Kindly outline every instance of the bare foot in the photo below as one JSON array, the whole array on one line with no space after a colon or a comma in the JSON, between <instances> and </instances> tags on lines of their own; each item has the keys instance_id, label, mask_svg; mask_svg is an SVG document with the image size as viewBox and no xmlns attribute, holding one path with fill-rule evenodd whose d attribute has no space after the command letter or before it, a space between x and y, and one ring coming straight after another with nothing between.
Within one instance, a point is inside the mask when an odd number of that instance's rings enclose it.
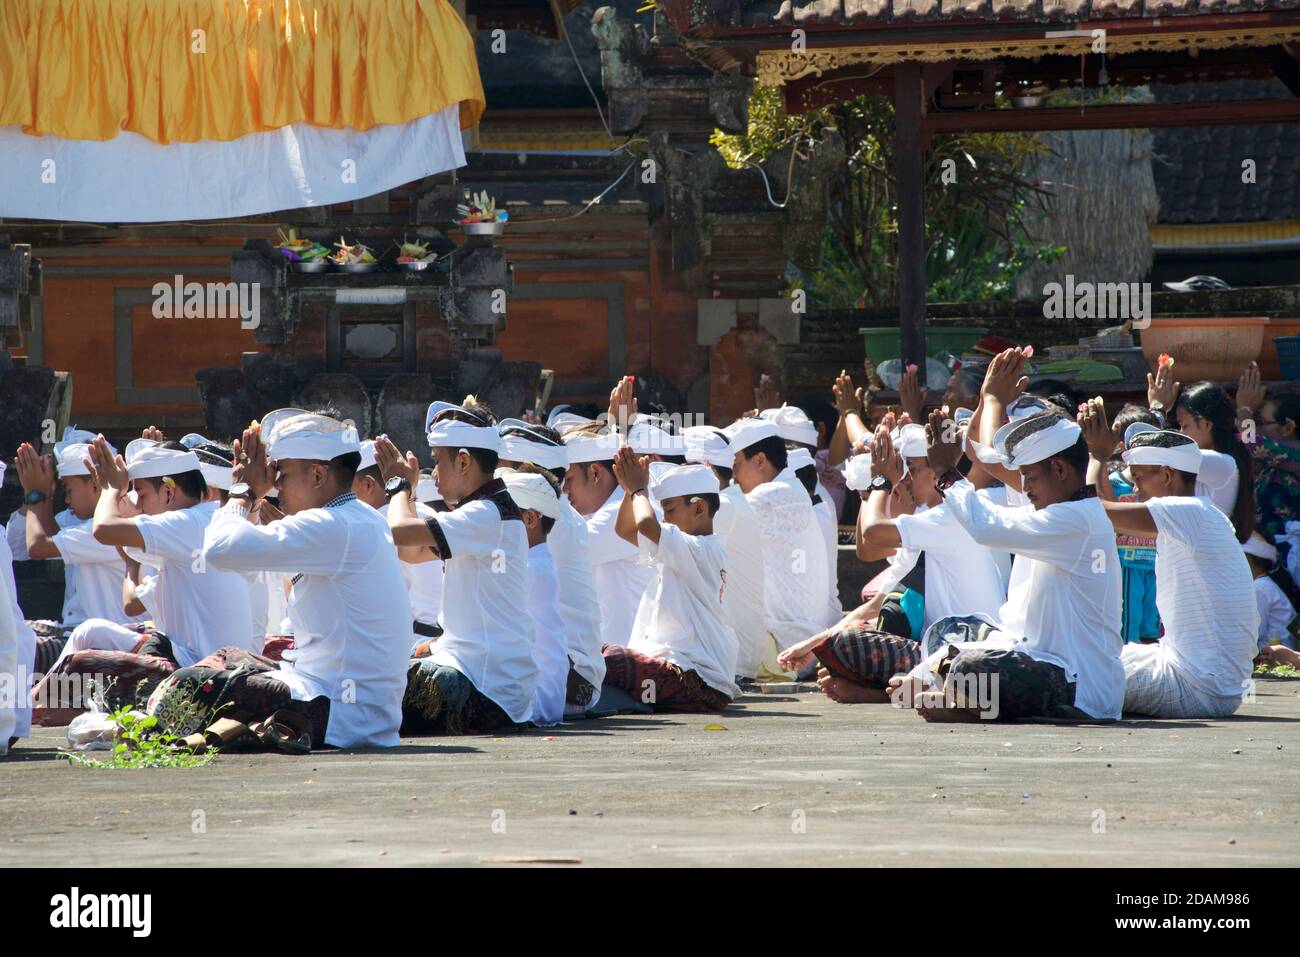
<instances>
[{"instance_id":1,"label":"bare foot","mask_svg":"<svg viewBox=\"0 0 1300 957\"><path fill-rule=\"evenodd\" d=\"M818 671L818 685L827 696L838 703L888 703L890 699L884 690L871 688L832 676L823 668Z\"/></svg>"},{"instance_id":2,"label":"bare foot","mask_svg":"<svg viewBox=\"0 0 1300 957\"><path fill-rule=\"evenodd\" d=\"M945 700L945 694L941 691L922 692L915 700L915 707L921 717L927 721L937 723L976 723L980 720L978 709L950 706Z\"/></svg>"}]
</instances>

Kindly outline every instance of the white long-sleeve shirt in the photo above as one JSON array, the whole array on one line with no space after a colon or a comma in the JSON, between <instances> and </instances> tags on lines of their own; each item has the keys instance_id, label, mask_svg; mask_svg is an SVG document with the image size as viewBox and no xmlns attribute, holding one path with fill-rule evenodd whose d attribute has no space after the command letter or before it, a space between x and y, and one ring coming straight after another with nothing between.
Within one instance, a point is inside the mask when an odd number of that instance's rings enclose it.
<instances>
[{"instance_id":1,"label":"white long-sleeve shirt","mask_svg":"<svg viewBox=\"0 0 1300 957\"><path fill-rule=\"evenodd\" d=\"M762 537L764 565L764 605L767 628L782 650L826 628L828 594L825 540L816 520L809 495L792 470L787 468L771 481L760 484L745 495L758 519Z\"/></svg>"},{"instance_id":2,"label":"white long-sleeve shirt","mask_svg":"<svg viewBox=\"0 0 1300 957\"><path fill-rule=\"evenodd\" d=\"M530 719L536 726L547 727L556 725L563 721L569 665L564 624L561 618L557 601L559 585L555 564L547 542L543 541L528 548L528 610L532 618L533 636L533 659L537 670Z\"/></svg>"},{"instance_id":3,"label":"white long-sleeve shirt","mask_svg":"<svg viewBox=\"0 0 1300 957\"><path fill-rule=\"evenodd\" d=\"M5 689L0 681L0 755L7 754L10 737L25 737L30 733L31 715L29 691L35 655L35 636L25 622L17 602L12 556L7 541L0 540L0 675L9 679L9 687Z\"/></svg>"},{"instance_id":4,"label":"white long-sleeve shirt","mask_svg":"<svg viewBox=\"0 0 1300 957\"><path fill-rule=\"evenodd\" d=\"M588 706L595 706L606 673L602 651L602 618L590 561L588 524L562 496L560 505L561 513L548 537L547 543L554 562L558 583L558 606L565 630L568 656L576 672L596 689Z\"/></svg>"},{"instance_id":5,"label":"white long-sleeve shirt","mask_svg":"<svg viewBox=\"0 0 1300 957\"><path fill-rule=\"evenodd\" d=\"M990 497L964 481L946 492L945 504L974 541L989 548L1008 550L1016 555L1008 597L1000 612L998 632L989 639L1061 668L1076 686L1075 706L1093 717L1119 719L1122 710L1125 678L1120 653L1123 643L1120 633L1122 574L1114 552L1114 529L1099 499L1091 498L1055 504L1036 510L1031 506L1009 508L995 504Z\"/></svg>"},{"instance_id":6,"label":"white long-sleeve shirt","mask_svg":"<svg viewBox=\"0 0 1300 957\"><path fill-rule=\"evenodd\" d=\"M330 505L290 515L265 527L251 524L235 501L218 511L205 536L204 558L210 568L244 573L262 571L295 573L287 612L293 626L295 648L285 653L280 669L267 673L288 685L294 700L310 700L323 695L331 700L325 743L336 747L397 746L411 641L411 612L392 537L384 518L349 494Z\"/></svg>"},{"instance_id":7,"label":"white long-sleeve shirt","mask_svg":"<svg viewBox=\"0 0 1300 957\"><path fill-rule=\"evenodd\" d=\"M722 543L726 552L727 586L724 595L724 608L736 634L738 646L736 670L739 675L752 677L756 675L764 653L767 630L764 609L765 588L762 534L757 516L738 485L733 483L721 491L719 510L714 520L714 533Z\"/></svg>"},{"instance_id":8,"label":"white long-sleeve shirt","mask_svg":"<svg viewBox=\"0 0 1300 957\"><path fill-rule=\"evenodd\" d=\"M632 634L632 628L641 599L653 577L653 570L645 565L638 565L638 551L636 546L620 537L616 530L616 519L625 492L618 486L601 507L586 519L588 531L588 553L593 581L602 616L602 643L627 646Z\"/></svg>"}]
</instances>

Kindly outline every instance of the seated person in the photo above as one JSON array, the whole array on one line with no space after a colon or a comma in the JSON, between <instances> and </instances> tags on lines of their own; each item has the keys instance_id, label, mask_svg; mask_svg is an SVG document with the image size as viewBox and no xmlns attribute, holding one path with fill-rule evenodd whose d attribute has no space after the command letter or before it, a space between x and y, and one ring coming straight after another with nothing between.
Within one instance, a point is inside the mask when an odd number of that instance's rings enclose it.
<instances>
[{"instance_id":1,"label":"seated person","mask_svg":"<svg viewBox=\"0 0 1300 957\"><path fill-rule=\"evenodd\" d=\"M1287 595L1271 576L1276 567L1277 559L1277 548L1257 529L1242 547L1248 561L1254 581L1255 595L1260 618L1258 633L1258 649L1261 653L1267 646L1275 644L1293 649L1297 648L1297 641L1291 627L1296 617L1296 611Z\"/></svg>"},{"instance_id":2,"label":"seated person","mask_svg":"<svg viewBox=\"0 0 1300 957\"><path fill-rule=\"evenodd\" d=\"M490 410L482 403L467 401L462 407L439 401L431 406L427 418L429 444L434 453L436 482L445 500L457 502L454 510L421 518L410 496L419 478L418 463L410 452L404 458L386 436L376 440L376 451L384 476L406 480L395 484L387 518L403 561L443 561L446 570L442 619L443 635L431 644L429 656L410 661L403 707L403 729L413 734L456 734L491 731L527 722L531 718L538 671L533 655L533 623L528 611L528 541L521 513L502 480L493 476L499 461L500 437Z\"/></svg>"},{"instance_id":3,"label":"seated person","mask_svg":"<svg viewBox=\"0 0 1300 957\"><path fill-rule=\"evenodd\" d=\"M700 464L674 465L636 456L629 448L620 449L613 463L624 497L617 520L618 535L637 544L643 559L655 567L655 576L642 599L628 646L608 645L603 649L606 662L606 684L623 690L660 711L719 712L725 709L737 691L733 681L738 643L724 607L726 551L713 532L713 518L719 507L719 484L710 467ZM657 518L649 496L653 494L663 510L663 524Z\"/></svg>"},{"instance_id":4,"label":"seated person","mask_svg":"<svg viewBox=\"0 0 1300 957\"><path fill-rule=\"evenodd\" d=\"M1160 717L1224 717L1236 711L1248 689L1257 648L1258 612L1250 570L1230 519L1208 498L1194 494L1204 452L1192 437L1182 432L1150 431L1133 436L1124 455L1141 501L1101 503L1117 532L1156 538L1157 603L1166 630L1160 642L1148 645L1124 645L1122 659L1125 675L1124 712ZM1104 462L1113 450L1113 436L1106 421L1102 399L1086 402L1079 414L1094 460Z\"/></svg>"}]
</instances>

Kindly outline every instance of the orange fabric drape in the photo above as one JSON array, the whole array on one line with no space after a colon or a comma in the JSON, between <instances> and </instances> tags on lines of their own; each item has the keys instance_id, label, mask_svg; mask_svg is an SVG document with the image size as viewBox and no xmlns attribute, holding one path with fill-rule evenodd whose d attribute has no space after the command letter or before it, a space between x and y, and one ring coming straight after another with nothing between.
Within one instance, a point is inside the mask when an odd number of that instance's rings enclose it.
<instances>
[{"instance_id":1,"label":"orange fabric drape","mask_svg":"<svg viewBox=\"0 0 1300 957\"><path fill-rule=\"evenodd\" d=\"M3 0L0 4L0 126L19 125L25 132L85 140L108 140L126 129L161 143L227 140L300 122L327 128L365 130L380 124L399 124L459 104L462 129L475 124L486 107L471 34L446 0Z\"/></svg>"}]
</instances>

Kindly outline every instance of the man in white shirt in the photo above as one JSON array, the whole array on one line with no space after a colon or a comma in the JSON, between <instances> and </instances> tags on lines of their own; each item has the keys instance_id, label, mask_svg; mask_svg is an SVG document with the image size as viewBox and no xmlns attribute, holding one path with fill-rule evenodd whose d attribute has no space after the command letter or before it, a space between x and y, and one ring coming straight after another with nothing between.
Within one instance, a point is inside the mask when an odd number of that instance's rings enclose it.
<instances>
[{"instance_id":1,"label":"man in white shirt","mask_svg":"<svg viewBox=\"0 0 1300 957\"><path fill-rule=\"evenodd\" d=\"M399 564L407 589L414 620L412 625L413 639L413 656L421 657L427 655L429 644L443 633L438 621L442 606L445 570L441 561L410 563L404 561ZM360 462L352 487L353 492L361 502L377 510L387 522L388 500L384 481L377 463L374 440L366 440L361 443ZM437 514L433 508L418 500L419 488L417 484L415 508L420 517L430 517Z\"/></svg>"},{"instance_id":2,"label":"man in white shirt","mask_svg":"<svg viewBox=\"0 0 1300 957\"><path fill-rule=\"evenodd\" d=\"M627 644L640 600L652 577L652 568L637 563L637 548L616 535L615 522L624 493L614 477L611 463L620 443L617 434L578 431L565 436L568 463L563 489L574 509L586 520L588 535L588 555L594 586L602 617L601 644Z\"/></svg>"},{"instance_id":3,"label":"man in white shirt","mask_svg":"<svg viewBox=\"0 0 1300 957\"><path fill-rule=\"evenodd\" d=\"M559 581L555 562L549 547L548 537L555 527L560 513L558 492L553 479L544 475L541 469L528 463L520 463L520 469L499 468L496 474L505 484L521 515L528 541L528 610L532 620L533 636L533 655L537 673L530 718L531 723L540 727L555 726L563 720L571 668L567 650L565 629L558 606Z\"/></svg>"},{"instance_id":4,"label":"man in white shirt","mask_svg":"<svg viewBox=\"0 0 1300 957\"><path fill-rule=\"evenodd\" d=\"M245 432L235 447L236 463L228 502L216 513L204 539L203 557L208 569L233 573L281 572L293 574L288 612L295 645L278 661L226 646L195 666L181 669L151 703L151 711L166 712L171 689L190 695L213 714L247 723L274 717L298 732L293 748L394 746L399 742L400 705L411 638L409 605L395 550L383 519L350 492L361 448L355 428L331 410L284 409L273 412ZM277 489L285 517L265 526L251 522L251 505Z\"/></svg>"},{"instance_id":5,"label":"man in white shirt","mask_svg":"<svg viewBox=\"0 0 1300 957\"><path fill-rule=\"evenodd\" d=\"M602 653L602 617L590 560L588 526L563 493L559 499L559 516L547 536L547 547L553 559L558 583L558 610L565 634L570 668L567 680L565 700L565 713L580 714L595 707L606 672ZM501 461L504 467L531 465L548 472L562 488L569 462L569 454L558 432L546 426L535 425L516 420L504 420L498 425L502 440Z\"/></svg>"},{"instance_id":6,"label":"man in white shirt","mask_svg":"<svg viewBox=\"0 0 1300 957\"><path fill-rule=\"evenodd\" d=\"M1156 538L1157 606L1166 630L1158 644L1125 644L1122 659L1126 677L1124 711L1157 717L1225 717L1235 712L1250 689L1259 618L1249 566L1229 518L1209 499L1193 495L1203 454L1193 439L1181 432L1151 431L1133 435L1123 456L1132 477L1140 502L1104 501L1105 510L1117 533ZM1101 453L1104 441L1114 444L1100 398L1088 401L1080 414L1094 459L1105 463L1111 452Z\"/></svg>"},{"instance_id":7,"label":"man in white shirt","mask_svg":"<svg viewBox=\"0 0 1300 957\"><path fill-rule=\"evenodd\" d=\"M381 469L389 479L400 479L391 490L388 521L403 561L442 560L446 566L442 620L443 634L432 646L430 656L410 662L403 706L403 726L409 733L448 734L489 731L526 722L531 716L538 671L533 655L533 622L527 610L528 542L521 514L501 479L493 477L499 462L500 438L489 410L479 402L458 406L435 402L426 418L429 445L434 451L436 482L445 500L457 502L453 510L422 519L409 496L419 477L418 463L410 452L404 459L386 436L375 443Z\"/></svg>"},{"instance_id":8,"label":"man in white shirt","mask_svg":"<svg viewBox=\"0 0 1300 957\"><path fill-rule=\"evenodd\" d=\"M735 635L723 606L727 580L725 548L713 533L713 518L719 506L717 478L707 466L654 462L626 448L619 451L614 467L625 496L616 521L619 535L637 543L643 561L653 563L657 575L640 602L629 645L608 645L605 650L608 685L620 688L659 711L719 712L725 709L736 692L734 680L737 645ZM663 511L663 524L658 520L649 495L656 499Z\"/></svg>"},{"instance_id":9,"label":"man in white shirt","mask_svg":"<svg viewBox=\"0 0 1300 957\"><path fill-rule=\"evenodd\" d=\"M96 632L120 634L123 643L111 648L76 652L63 659L35 689L38 704L55 705L48 693L62 675L112 675L116 680L108 694L109 702L138 702L175 669L190 666L225 645L250 646L254 641L252 617L246 584L240 576L207 567L202 558L204 534L218 507L207 500L207 489L195 453L178 443L139 438L128 445L124 456L116 455L102 435L89 446L93 477L101 490L93 520L92 533L99 544L123 549L128 558L157 568L157 587L164 618L140 633L109 622L101 622ZM124 586L123 599L134 600L132 589ZM61 707L77 709L80 702L61 703ZM121 650L127 640L133 642L130 650Z\"/></svg>"},{"instance_id":10,"label":"man in white shirt","mask_svg":"<svg viewBox=\"0 0 1300 957\"><path fill-rule=\"evenodd\" d=\"M927 657L905 679L890 679L907 693L938 683L943 692L910 695L927 720L1011 719L1034 716L1118 719L1124 702L1124 670L1120 660L1120 567L1114 559L1113 530L1099 499L1086 482L1088 450L1079 426L1053 410L999 428L992 449L975 444L981 461L996 460L1002 469L1017 473L1029 505L1012 508L998 505L986 491L977 490L955 470L963 445L947 426L943 411L935 410L929 421L930 460L947 507L974 541L989 548L1009 550L1016 555L1013 581L995 628L983 641L949 640L931 630L922 651ZM1004 405L1021 389L1019 365L1001 356L990 365L982 403L1001 419Z\"/></svg>"},{"instance_id":11,"label":"man in white shirt","mask_svg":"<svg viewBox=\"0 0 1300 957\"><path fill-rule=\"evenodd\" d=\"M807 491L813 508L820 539L822 561L817 564L817 571L827 598L825 618L828 625L840 620L843 614L839 597L838 578L838 526L833 505L829 502L829 492L824 499L821 493L824 489L819 480L811 453L805 448L797 446L787 450L787 466Z\"/></svg>"},{"instance_id":12,"label":"man in white shirt","mask_svg":"<svg viewBox=\"0 0 1300 957\"><path fill-rule=\"evenodd\" d=\"M683 434L687 447L686 458L688 462L699 462L710 466L720 485L720 507L714 519L714 533L722 542L726 551L728 579L723 605L738 641L736 673L739 678L752 680L757 676L768 639L764 613L764 571L762 534L757 516L738 485L732 481L732 467L735 457L725 432L706 426L687 428Z\"/></svg>"},{"instance_id":13,"label":"man in white shirt","mask_svg":"<svg viewBox=\"0 0 1300 957\"><path fill-rule=\"evenodd\" d=\"M827 594L824 544L808 493L788 466L787 448L772 422L761 419L742 419L727 428L733 452L733 477L757 517L762 536L764 567L764 608L768 635L758 680L791 680L794 676L777 665L778 652L824 629L827 623Z\"/></svg>"}]
</instances>

